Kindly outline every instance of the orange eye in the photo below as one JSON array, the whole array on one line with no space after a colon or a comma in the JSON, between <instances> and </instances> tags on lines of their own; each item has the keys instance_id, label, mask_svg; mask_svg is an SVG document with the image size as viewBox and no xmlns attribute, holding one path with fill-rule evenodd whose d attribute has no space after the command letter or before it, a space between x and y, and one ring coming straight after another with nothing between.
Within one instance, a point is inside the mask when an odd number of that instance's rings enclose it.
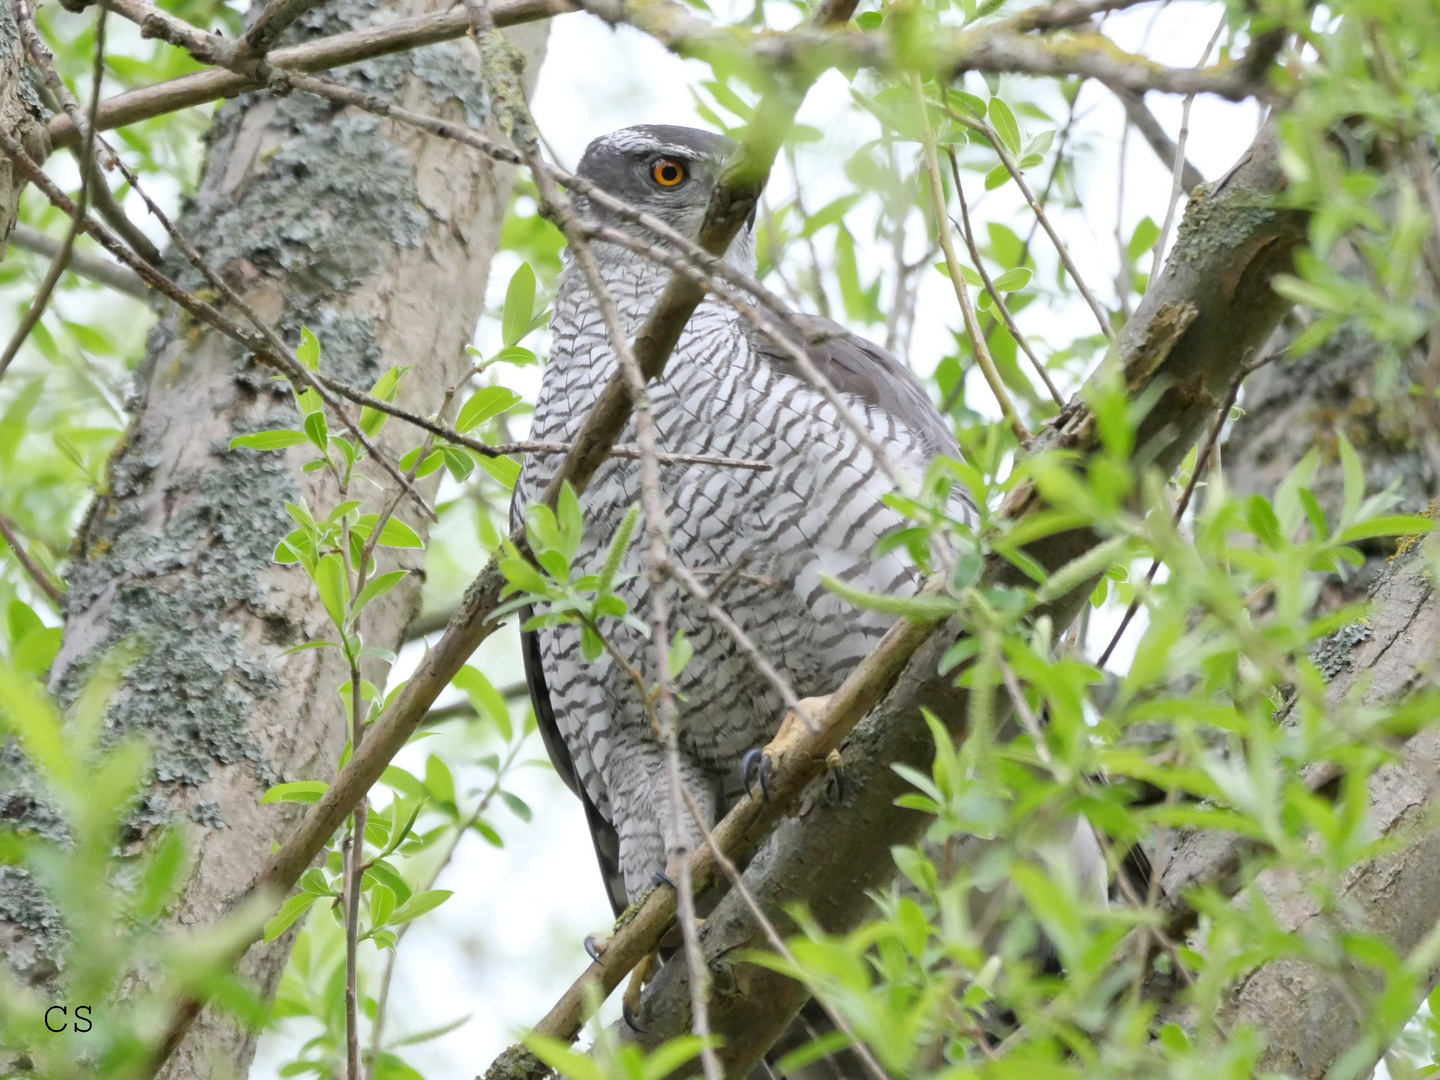
<instances>
[{"instance_id":1,"label":"orange eye","mask_svg":"<svg viewBox=\"0 0 1440 1080\"><path fill-rule=\"evenodd\" d=\"M683 164L673 159L665 158L660 158L653 163L651 171L653 179L663 187L674 187L681 183L686 177L686 171Z\"/></svg>"}]
</instances>

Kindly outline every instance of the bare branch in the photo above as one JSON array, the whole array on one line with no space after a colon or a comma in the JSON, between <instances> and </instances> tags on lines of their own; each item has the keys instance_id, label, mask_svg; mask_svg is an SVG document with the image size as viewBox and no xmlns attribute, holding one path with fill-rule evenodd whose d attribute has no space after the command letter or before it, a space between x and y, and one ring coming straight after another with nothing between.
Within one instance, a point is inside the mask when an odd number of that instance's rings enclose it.
<instances>
[{"instance_id":1,"label":"bare branch","mask_svg":"<svg viewBox=\"0 0 1440 1080\"><path fill-rule=\"evenodd\" d=\"M1129 122L1142 136L1163 164L1172 165L1178 157L1176 143L1170 139L1154 115L1145 104L1143 93L1122 90L1115 95L1124 107ZM1204 181L1203 174L1187 159L1183 160L1181 183L1184 192L1189 193Z\"/></svg>"},{"instance_id":2,"label":"bare branch","mask_svg":"<svg viewBox=\"0 0 1440 1080\"><path fill-rule=\"evenodd\" d=\"M139 275L114 262L82 250L72 250L67 267L78 275L138 299L147 300L151 292ZM17 223L8 238L8 243L21 250L48 257L58 254L62 242L28 225Z\"/></svg>"},{"instance_id":3,"label":"bare branch","mask_svg":"<svg viewBox=\"0 0 1440 1080\"><path fill-rule=\"evenodd\" d=\"M301 16L321 5L324 0L270 0L261 12L246 30L241 38L239 54L242 58L261 57L268 53L274 44L289 26Z\"/></svg>"}]
</instances>

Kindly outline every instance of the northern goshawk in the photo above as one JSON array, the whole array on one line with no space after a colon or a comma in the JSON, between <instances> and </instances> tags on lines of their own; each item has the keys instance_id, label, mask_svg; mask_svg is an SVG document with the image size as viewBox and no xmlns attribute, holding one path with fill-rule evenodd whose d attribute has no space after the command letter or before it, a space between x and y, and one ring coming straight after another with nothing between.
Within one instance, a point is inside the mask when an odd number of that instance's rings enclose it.
<instances>
[{"instance_id":1,"label":"northern goshawk","mask_svg":"<svg viewBox=\"0 0 1440 1080\"><path fill-rule=\"evenodd\" d=\"M661 478L675 559L714 580L731 570L720 601L803 698L831 694L892 623L894 617L852 607L822 585L822 573L874 593L909 594L919 586L919 571L898 549L875 555L876 542L905 521L883 498L894 489L870 452L827 400L798 374L792 361L730 307L712 297L698 305L650 397L662 451L758 459L772 467L763 472L709 464L664 464ZM537 718L551 761L584 806L611 901L618 914L664 871L672 804L663 749L633 682L607 654L591 664L581 654L581 630L573 624L523 634L524 663ZM673 589L670 628L684 630L695 652L677 681L682 778L705 813L717 820L744 789L739 760L775 732L783 711L782 697L696 601ZM893 465L918 479L938 454L959 454L953 433L909 371L889 353L824 319L797 315L812 340L805 351L838 390ZM637 125L594 140L584 154L577 174L692 238L697 237L715 182L736 144L728 138L686 127ZM534 413L532 439L556 442L572 441L618 364L597 303L569 252L554 303L550 357ZM597 472L581 497L586 537L575 564L599 563L626 511L640 499L640 462L612 457ZM596 242L593 252L631 340L667 283L670 271L616 245ZM514 492L514 524L551 477L558 458L530 455ZM617 651L654 681L652 652L641 635L617 622L605 635ZM735 240L725 259L748 274L756 270L755 241L748 227ZM637 573L624 588L633 613L648 623L645 576ZM645 230L580 200L585 212L648 239ZM699 839L687 815L678 832L692 851ZM967 496L952 496L952 514L974 515ZM635 543L627 565L636 568L645 544ZM633 420L622 441L635 441Z\"/></svg>"}]
</instances>

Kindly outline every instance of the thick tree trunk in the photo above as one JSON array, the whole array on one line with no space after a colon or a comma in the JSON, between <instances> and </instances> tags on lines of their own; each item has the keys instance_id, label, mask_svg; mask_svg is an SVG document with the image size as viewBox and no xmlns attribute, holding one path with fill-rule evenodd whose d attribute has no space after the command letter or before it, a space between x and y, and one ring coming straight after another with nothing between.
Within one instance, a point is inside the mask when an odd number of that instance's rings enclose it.
<instances>
[{"instance_id":1,"label":"thick tree trunk","mask_svg":"<svg viewBox=\"0 0 1440 1080\"><path fill-rule=\"evenodd\" d=\"M1132 395L1155 383L1167 387L1136 433L1137 454L1165 471L1175 468L1223 401L1242 363L1259 351L1289 305L1268 288L1272 275L1286 268L1304 233L1304 215L1267 208L1266 202L1283 186L1273 135L1267 128L1232 174L1192 202L1166 269L1122 334L1117 350L1119 368ZM795 931L785 909L800 902L828 932L844 933L874 911L865 890L884 886L895 874L891 846L916 842L926 826L926 817L893 804L909 787L890 767L897 761L927 770L934 746L918 706L929 706L963 737L965 693L936 673L936 661L960 628L952 623L915 656L886 700L852 732L844 751L847 795L841 805L813 794L796 817L784 822L747 870L744 880L766 915L784 934ZM732 893L722 899L701 930L702 949L713 977L709 1003L710 1028L725 1039L720 1054L728 1076L744 1075L783 1032L808 995L790 979L738 959L746 950L767 949L766 937L742 900ZM689 1029L690 994L684 957L679 953L664 967L646 998L640 1021L644 1035L622 1034L650 1045ZM1041 450L1064 445L1083 454L1097 445L1094 421L1083 408L1065 413L1042 440ZM1051 536L1026 550L1052 572L1095 546L1098 539L1087 530ZM1065 625L1088 596L1088 586L1071 593L1053 611L1058 625ZM1038 509L1038 495L1012 501L1012 512Z\"/></svg>"},{"instance_id":2,"label":"thick tree trunk","mask_svg":"<svg viewBox=\"0 0 1440 1080\"><path fill-rule=\"evenodd\" d=\"M137 382L134 424L111 461L108 494L98 500L81 532L70 582L65 641L51 680L64 699L74 695L96 663L123 641L141 647L109 709L112 734L143 733L153 748L154 784L132 827L134 846L160 821L188 830L194 871L171 917L179 924L205 924L250 881L298 819L293 807L258 804L262 791L278 781L331 777L347 732L337 686L348 676L333 650L313 650L279 658L287 647L330 636L326 614L303 570L273 563L274 544L291 528L286 501L327 510L339 500L327 473L302 474L303 448L279 454L226 449L234 434L299 423L290 393L225 339L172 314L154 330ZM222 107L211 133L203 181L179 224L208 261L293 345L305 324L321 339L323 369L366 387L390 365L410 365L399 399L421 413L433 410L468 365L463 350L478 320L513 176L467 147L294 92L287 97L249 94ZM472 44L459 41L374 60L336 74L356 86L398 98L407 106L485 124L489 115ZM0 936L7 959L23 977L40 982L51 975L65 943L27 882L0 867ZM171 1059L166 1075L175 1078L246 1073L255 1034L207 1011ZM340 0L302 18L290 36L315 36L442 9L439 0ZM365 611L366 643L394 650L419 606L419 577L415 575ZM249 951L241 970L268 996L290 951L287 938ZM17 823L53 834L61 827L36 803L11 798L2 804ZM379 509L396 489L377 468L351 492ZM544 25L516 30L533 81L546 33ZM383 432L392 458L421 440L394 421ZM420 552L384 552L382 562L420 568ZM424 536L428 524L407 499L398 513ZM0 773L0 790L26 784L8 769ZM182 280L197 289L201 279L186 266ZM366 676L381 683L386 671L378 664Z\"/></svg>"},{"instance_id":3,"label":"thick tree trunk","mask_svg":"<svg viewBox=\"0 0 1440 1080\"><path fill-rule=\"evenodd\" d=\"M1435 778L1440 772L1440 731L1432 724L1405 745L1399 760L1378 770L1370 781L1369 826L1375 841L1391 841L1396 848L1348 872L1336 890L1333 909L1324 911L1295 875L1265 871L1254 883L1282 930L1332 945L1335 956L1341 955L1340 936L1351 933L1368 934L1387 942L1403 959L1440 924L1440 834L1434 825L1438 801ZM1258 1070L1320 1080L1341 1055L1364 1045L1372 1064L1398 1031L1377 1029L1379 1021L1365 1014L1356 992L1373 978L1352 962L1338 972L1295 959L1264 965L1238 982L1232 990L1223 1018L1231 1029L1247 1024L1263 1031L1267 1045ZM1432 683L1433 659L1440 648L1440 609L1430 577L1430 562L1418 547L1392 564L1374 590L1372 612L1362 634L1339 635L1328 644L1339 668L1330 686L1329 699L1338 702L1355 693L1366 703L1392 702ZM1415 973L1418 995L1428 992L1440 978L1440 963L1432 953ZM1171 864L1183 875L1190 849L1183 841Z\"/></svg>"}]
</instances>

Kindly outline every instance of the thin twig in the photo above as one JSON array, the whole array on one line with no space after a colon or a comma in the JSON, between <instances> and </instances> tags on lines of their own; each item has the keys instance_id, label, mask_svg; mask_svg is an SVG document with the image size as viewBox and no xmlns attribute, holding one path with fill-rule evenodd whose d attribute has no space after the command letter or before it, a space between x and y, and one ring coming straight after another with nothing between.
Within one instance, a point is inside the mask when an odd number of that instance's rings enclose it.
<instances>
[{"instance_id":1,"label":"thin twig","mask_svg":"<svg viewBox=\"0 0 1440 1080\"><path fill-rule=\"evenodd\" d=\"M1226 400L1221 405L1204 443L1198 452L1194 468L1177 504L1173 519L1177 526L1183 518L1209 458L1216 449L1224 425L1237 399L1244 379L1275 357L1276 352L1252 364L1242 364L1231 384ZM1138 594L1132 600L1108 644L1096 662L1097 667L1103 669L1138 610L1142 598ZM1152 582L1159 568L1161 559L1154 558L1145 578L1146 585Z\"/></svg>"},{"instance_id":2,"label":"thin twig","mask_svg":"<svg viewBox=\"0 0 1440 1080\"><path fill-rule=\"evenodd\" d=\"M1031 437L1003 384L972 304L950 233L950 224L933 131L930 126L927 102L918 76L912 74L909 78L921 121L929 190L935 216L938 237L945 256L947 269L976 359L1005 419L1022 447L1028 445Z\"/></svg>"},{"instance_id":3,"label":"thin twig","mask_svg":"<svg viewBox=\"0 0 1440 1080\"><path fill-rule=\"evenodd\" d=\"M71 251L68 268L74 273L137 299L147 300L151 294L141 277L117 263L77 248ZM23 223L16 223L8 239L9 244L21 250L47 257L53 257L60 250L62 241Z\"/></svg>"},{"instance_id":4,"label":"thin twig","mask_svg":"<svg viewBox=\"0 0 1440 1080\"><path fill-rule=\"evenodd\" d=\"M1163 262L1163 255L1174 220L1184 181L1185 157L1185 148L1188 137L1190 115L1195 95L1191 93L1185 97L1182 107L1182 118L1175 149L1172 180L1164 223L1153 249L1150 281L1157 281ZM1196 65L1197 71L1205 65L1227 23L1227 17L1222 16Z\"/></svg>"},{"instance_id":5,"label":"thin twig","mask_svg":"<svg viewBox=\"0 0 1440 1080\"><path fill-rule=\"evenodd\" d=\"M1016 184L1036 218L1049 237L1063 265L1090 308L1107 340L1114 341L1115 335L1106 311L1085 282L1044 208L1036 199L1024 179L1023 173L1010 151L988 122L956 113L947 105L947 112L957 122L978 132L990 143Z\"/></svg>"},{"instance_id":6,"label":"thin twig","mask_svg":"<svg viewBox=\"0 0 1440 1080\"><path fill-rule=\"evenodd\" d=\"M468 31L468 22L463 10L451 9L354 30L271 51L266 58L271 68L282 68L288 73L311 73L458 38ZM119 94L103 103L97 117L97 127L104 130L131 125L163 114L264 88L265 81L250 74L215 68ZM494 11L497 22L502 27L540 20L574 9L568 0L496 0ZM79 140L71 117L54 117L48 126L53 147L61 148Z\"/></svg>"},{"instance_id":7,"label":"thin twig","mask_svg":"<svg viewBox=\"0 0 1440 1080\"><path fill-rule=\"evenodd\" d=\"M65 590L56 584L32 558L20 541L12 523L0 513L0 534L8 544L22 568L35 584L51 601L58 608L63 609Z\"/></svg>"},{"instance_id":8,"label":"thin twig","mask_svg":"<svg viewBox=\"0 0 1440 1080\"><path fill-rule=\"evenodd\" d=\"M669 609L665 572L669 564L670 522L662 499L655 420L644 377L588 240L578 224L574 210L554 182L543 161L537 140L519 147L535 181L542 205L547 208L567 239L600 311L621 371L629 387L640 452L641 500L649 545L648 560L649 599L661 734L665 752L672 817L666 831L667 869L676 871L678 914L691 985L692 1031L702 1039L701 1060L706 1080L722 1080L722 1072L709 1036L708 1012L709 973L698 944L693 889L689 873L689 854L683 841L681 796L685 795L678 746L678 710L670 672ZM473 12L484 7L483 0L465 0ZM484 32L494 33L493 22Z\"/></svg>"},{"instance_id":9,"label":"thin twig","mask_svg":"<svg viewBox=\"0 0 1440 1080\"><path fill-rule=\"evenodd\" d=\"M1188 193L1204 182L1203 174L1181 154L1177 153L1177 147L1145 103L1142 93L1120 92L1117 96L1125 110L1129 124L1138 131L1161 161L1169 166L1177 160L1182 161L1182 189Z\"/></svg>"},{"instance_id":10,"label":"thin twig","mask_svg":"<svg viewBox=\"0 0 1440 1080\"><path fill-rule=\"evenodd\" d=\"M1002 319L1010 333L1028 358L1056 404L1063 409L1065 401L1050 376L1044 364L1035 354L1026 337L1015 322L1005 302L984 265L973 233L956 154L952 146L947 146L947 153L962 217L962 235L972 260L994 307L1000 312Z\"/></svg>"}]
</instances>

